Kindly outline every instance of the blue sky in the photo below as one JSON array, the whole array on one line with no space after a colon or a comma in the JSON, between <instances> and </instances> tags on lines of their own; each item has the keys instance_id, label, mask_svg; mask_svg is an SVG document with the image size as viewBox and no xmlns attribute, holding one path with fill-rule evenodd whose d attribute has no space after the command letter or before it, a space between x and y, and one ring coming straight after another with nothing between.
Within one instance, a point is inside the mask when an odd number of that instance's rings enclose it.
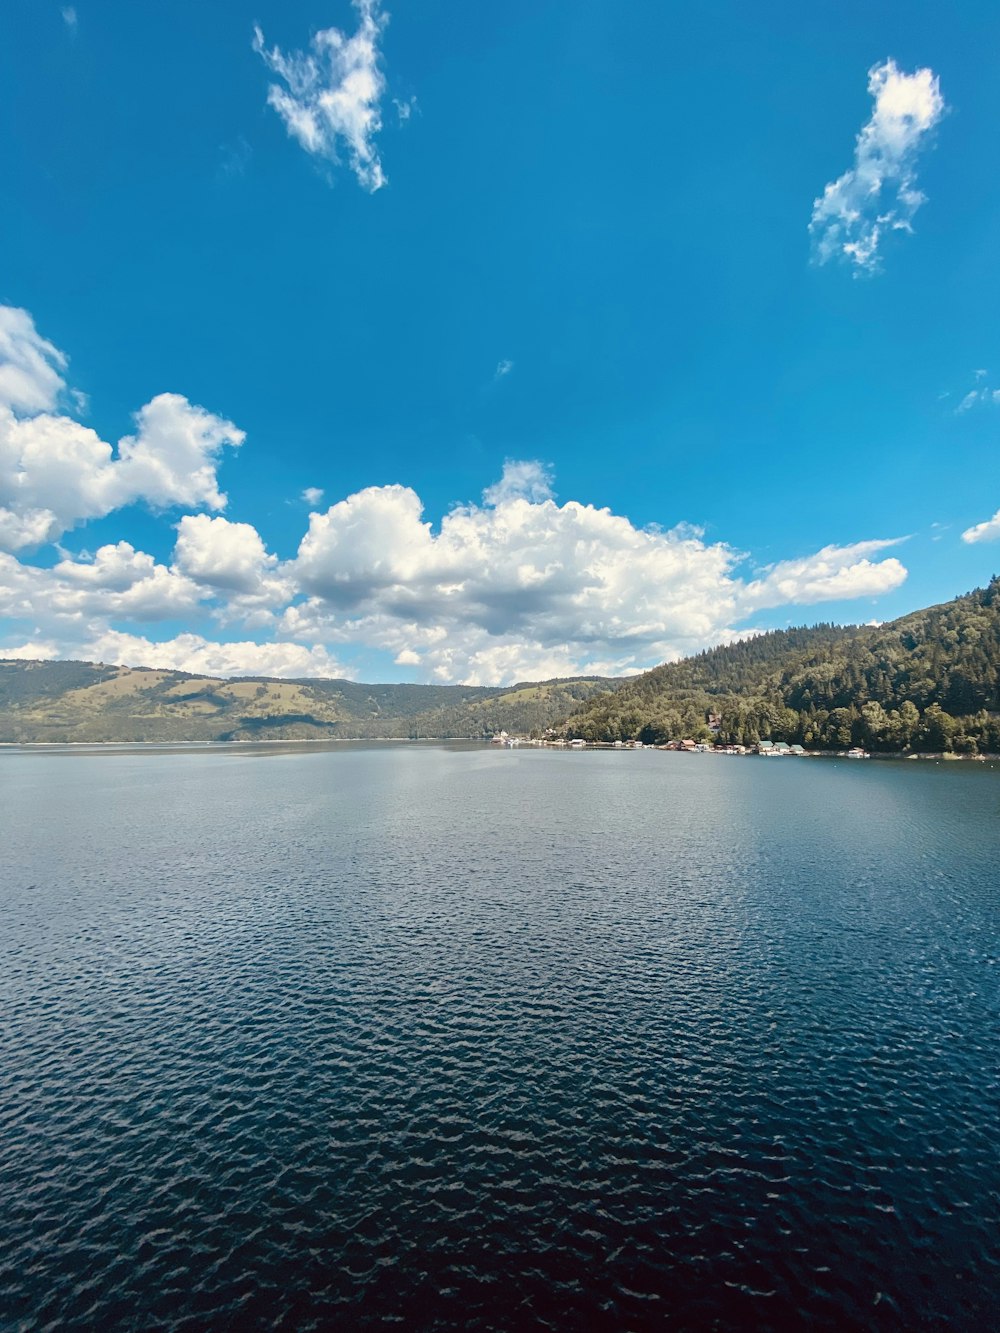
<instances>
[{"instance_id":1,"label":"blue sky","mask_svg":"<svg viewBox=\"0 0 1000 1333\"><path fill-rule=\"evenodd\" d=\"M983 584L999 566L1000 278L1000 11L989 5L701 5L374 3L62 4L12 0L0 14L0 655L72 656L214 671L490 682L577 671L628 672L758 627L887 618Z\"/></svg>"}]
</instances>

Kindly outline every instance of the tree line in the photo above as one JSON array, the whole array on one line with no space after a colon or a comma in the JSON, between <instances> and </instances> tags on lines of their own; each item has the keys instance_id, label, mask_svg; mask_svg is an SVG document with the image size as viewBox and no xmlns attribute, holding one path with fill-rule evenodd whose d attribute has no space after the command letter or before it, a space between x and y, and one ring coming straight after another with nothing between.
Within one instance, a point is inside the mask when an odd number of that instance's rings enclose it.
<instances>
[{"instance_id":1,"label":"tree line","mask_svg":"<svg viewBox=\"0 0 1000 1333\"><path fill-rule=\"evenodd\" d=\"M769 633L707 651L678 663L665 665L625 683L615 694L599 696L567 720L565 734L590 741L641 740L650 744L685 738L751 745L766 739L802 744L805 748L838 750L859 744L872 751L950 751L960 753L1000 753L1000 579L995 577L986 588L879 627L838 627L827 624ZM717 732L709 728L709 716L717 718Z\"/></svg>"}]
</instances>

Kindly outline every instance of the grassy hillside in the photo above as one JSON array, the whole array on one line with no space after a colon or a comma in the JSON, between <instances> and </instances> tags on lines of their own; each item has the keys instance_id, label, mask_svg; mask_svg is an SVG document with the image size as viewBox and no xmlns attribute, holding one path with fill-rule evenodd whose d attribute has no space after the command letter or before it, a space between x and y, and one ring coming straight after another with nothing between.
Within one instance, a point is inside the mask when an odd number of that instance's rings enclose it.
<instances>
[{"instance_id":1,"label":"grassy hillside","mask_svg":"<svg viewBox=\"0 0 1000 1333\"><path fill-rule=\"evenodd\" d=\"M994 578L988 587L878 627L818 627L775 632L706 652L676 664L664 665L624 683L615 694L593 699L569 719L566 733L590 740L708 738L708 714L719 717L719 738L748 745L767 738L801 743L810 748L838 749L857 743L881 751L920 750L1000 753L1000 580Z\"/></svg>"},{"instance_id":2,"label":"grassy hillside","mask_svg":"<svg viewBox=\"0 0 1000 1333\"><path fill-rule=\"evenodd\" d=\"M616 683L602 678L551 681L502 688L416 685L370 685L341 680L219 679L173 671L140 669L69 662L0 661L0 742L209 741L248 739L475 737L501 729L524 734L553 725L581 703Z\"/></svg>"}]
</instances>

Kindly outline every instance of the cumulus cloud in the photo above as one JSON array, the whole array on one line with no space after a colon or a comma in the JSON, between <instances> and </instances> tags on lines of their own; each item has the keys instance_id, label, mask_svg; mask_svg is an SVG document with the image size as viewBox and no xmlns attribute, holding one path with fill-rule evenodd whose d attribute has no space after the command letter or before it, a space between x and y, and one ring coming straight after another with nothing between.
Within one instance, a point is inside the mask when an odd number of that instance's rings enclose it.
<instances>
[{"instance_id":1,"label":"cumulus cloud","mask_svg":"<svg viewBox=\"0 0 1000 1333\"><path fill-rule=\"evenodd\" d=\"M223 509L227 500L218 487L217 470L223 447L239 447L245 436L233 424L173 393L159 394L136 413L136 432L119 440L116 451L94 431L54 408L64 385L65 355L38 335L29 314L0 305L0 549L15 550L52 541L81 521L102 516L140 500L157 509L175 506Z\"/></svg>"},{"instance_id":2,"label":"cumulus cloud","mask_svg":"<svg viewBox=\"0 0 1000 1333\"><path fill-rule=\"evenodd\" d=\"M160 509L179 504L208 511L181 515L169 565L123 541L104 543L91 556L66 554L49 568L0 554L0 615L8 621L7 642L57 647L58 655L225 674L346 675L331 653L338 644L386 655L424 679L490 684L556 675L628 673L726 640L759 608L877 595L898 586L907 572L896 558L879 558L891 541L862 542L780 562L749 579L739 573L744 557L722 542L709 542L699 527L641 528L609 509L553 499L551 470L539 460L510 459L479 502L454 508L434 529L416 492L402 485L372 486L312 513L294 559L278 559L252 525L224 518L216 471L221 450L243 441L237 428L174 394L159 395L136 415L136 430L114 449L93 431L51 407L62 390L62 355L39 339L29 318L7 322L8 333L41 359L18 353L26 378L7 377L8 402L0 405L0 536L10 550L51 540L67 528L140 499ZM177 620L206 629L158 644L130 627ZM212 639L236 623L235 643ZM12 402L32 405L33 416L14 410ZM319 487L302 497L319 505Z\"/></svg>"},{"instance_id":3,"label":"cumulus cloud","mask_svg":"<svg viewBox=\"0 0 1000 1333\"><path fill-rule=\"evenodd\" d=\"M912 230L912 219L925 198L916 186L915 161L929 131L939 122L946 108L937 77L928 67L904 74L891 59L869 70L868 87L875 103L872 115L857 137L853 167L825 187L824 194L815 200L810 227L818 263L841 256L861 271L874 271L879 265L879 248L888 232Z\"/></svg>"},{"instance_id":4,"label":"cumulus cloud","mask_svg":"<svg viewBox=\"0 0 1000 1333\"><path fill-rule=\"evenodd\" d=\"M260 590L267 574L277 565L277 557L268 553L260 536L252 525L201 515L184 515L177 526L178 534L174 555L175 567L196 582L215 588L244 593L253 593Z\"/></svg>"},{"instance_id":5,"label":"cumulus cloud","mask_svg":"<svg viewBox=\"0 0 1000 1333\"><path fill-rule=\"evenodd\" d=\"M260 27L254 29L253 47L280 82L269 85L268 102L283 120L287 131L307 152L337 164L345 150L349 165L359 183L372 194L387 183L375 139L382 126L380 105L386 83L380 67L379 39L389 17L379 11L378 0L352 0L358 15L358 29L352 37L333 27L316 32L307 51L284 53L277 47L267 48Z\"/></svg>"},{"instance_id":6,"label":"cumulus cloud","mask_svg":"<svg viewBox=\"0 0 1000 1333\"><path fill-rule=\"evenodd\" d=\"M874 561L869 558L886 548L899 544L902 539L884 539L861 542L846 546L828 546L807 557L779 562L765 571L763 577L750 581L740 597L747 612L789 604L812 605L817 603L880 595L898 588L907 578L907 570L897 558Z\"/></svg>"},{"instance_id":7,"label":"cumulus cloud","mask_svg":"<svg viewBox=\"0 0 1000 1333\"><path fill-rule=\"evenodd\" d=\"M92 430L65 416L46 413L22 419L0 405L0 546L8 550L50 542L82 520L99 517L140 500L160 509L176 505L222 509L227 502L217 485L217 467L223 445L239 446L244 435L231 423L191 404L181 395L161 393L136 414L137 432L119 441L117 453Z\"/></svg>"},{"instance_id":8,"label":"cumulus cloud","mask_svg":"<svg viewBox=\"0 0 1000 1333\"><path fill-rule=\"evenodd\" d=\"M801 559L781 562L748 583L737 576L741 556L723 543L707 543L697 529L642 529L606 509L548 498L548 475L538 463L510 461L501 482L485 491L484 504L453 509L434 533L415 492L403 486L371 487L311 516L308 531L288 569L307 599L288 607L279 620L280 633L294 640L361 643L392 653L399 664L417 666L429 678L485 684L535 675L625 672L731 638L733 622L766 607L877 595L900 585L907 572L898 560L873 558L892 542L881 540L825 549Z\"/></svg>"},{"instance_id":9,"label":"cumulus cloud","mask_svg":"<svg viewBox=\"0 0 1000 1333\"><path fill-rule=\"evenodd\" d=\"M322 647L307 648L295 643L272 642L261 644L251 641L218 643L192 633L185 633L167 641L155 642L143 637L115 631L108 631L85 644L87 659L134 667L147 666L213 676L268 676L288 679L303 678L350 678L349 671Z\"/></svg>"},{"instance_id":10,"label":"cumulus cloud","mask_svg":"<svg viewBox=\"0 0 1000 1333\"><path fill-rule=\"evenodd\" d=\"M195 614L205 593L193 581L162 565L124 541L101 547L92 560L65 558L50 569L23 564L10 555L0 553L0 615L63 632L73 625L80 631L96 623L125 618L147 623Z\"/></svg>"},{"instance_id":11,"label":"cumulus cloud","mask_svg":"<svg viewBox=\"0 0 1000 1333\"><path fill-rule=\"evenodd\" d=\"M319 505L323 498L324 494L324 489L313 486L304 489L301 493L301 498L305 504L314 508Z\"/></svg>"},{"instance_id":12,"label":"cumulus cloud","mask_svg":"<svg viewBox=\"0 0 1000 1333\"><path fill-rule=\"evenodd\" d=\"M962 540L967 543L972 544L992 541L1000 539L1000 509L992 517L969 528L962 533Z\"/></svg>"},{"instance_id":13,"label":"cumulus cloud","mask_svg":"<svg viewBox=\"0 0 1000 1333\"><path fill-rule=\"evenodd\" d=\"M525 499L535 504L553 498L551 469L537 460L506 460L504 464L501 479L483 491L484 504L495 507L514 499Z\"/></svg>"}]
</instances>

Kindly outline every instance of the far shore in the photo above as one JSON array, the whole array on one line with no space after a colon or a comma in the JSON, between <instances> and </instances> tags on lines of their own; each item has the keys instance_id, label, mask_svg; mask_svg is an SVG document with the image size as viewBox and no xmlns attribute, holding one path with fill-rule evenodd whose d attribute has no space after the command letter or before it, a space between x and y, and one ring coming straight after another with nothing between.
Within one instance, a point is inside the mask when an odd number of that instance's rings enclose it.
<instances>
[{"instance_id":1,"label":"far shore","mask_svg":"<svg viewBox=\"0 0 1000 1333\"><path fill-rule=\"evenodd\" d=\"M241 738L229 740L176 740L0 741L0 751L101 751L230 750L271 746L300 747L342 745L411 745L462 744L494 749L502 748L491 738L462 736L442 737L303 737ZM638 750L742 758L763 758L753 750L740 754L711 747L698 751L678 750L675 745L595 742L574 745L566 741L511 738L504 748L561 750L577 753L587 750L633 753ZM1000 759L1000 753L960 754L952 752L871 751L863 756L867 759L901 761L997 763ZM849 759L853 762L862 756L850 755L848 751L803 750L774 757L784 758Z\"/></svg>"}]
</instances>

